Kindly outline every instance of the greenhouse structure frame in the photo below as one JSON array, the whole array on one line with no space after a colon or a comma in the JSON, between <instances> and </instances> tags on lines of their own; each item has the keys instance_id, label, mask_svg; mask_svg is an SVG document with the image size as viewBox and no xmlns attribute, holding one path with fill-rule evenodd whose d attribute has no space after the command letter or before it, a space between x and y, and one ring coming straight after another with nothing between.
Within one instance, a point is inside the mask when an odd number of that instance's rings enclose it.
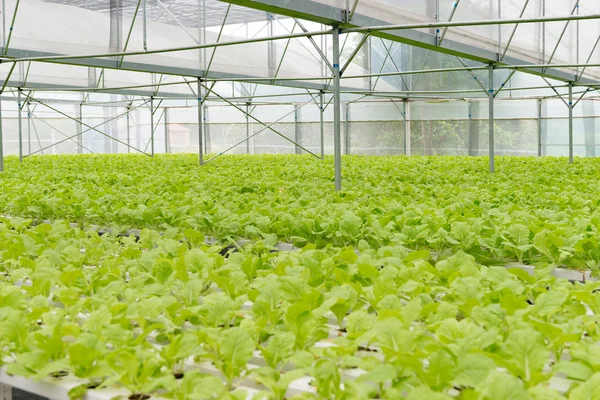
<instances>
[{"instance_id":1,"label":"greenhouse structure frame","mask_svg":"<svg viewBox=\"0 0 600 400\"><path fill-rule=\"evenodd\" d=\"M524 14L531 0L523 0L519 18L502 19L501 0L498 0L498 18L463 21L453 20L463 6L460 0L454 0L447 20L440 20L440 0L429 0L425 2L436 10L436 22L393 24L362 13L361 6L374 0L346 0L342 8L334 1L297 0L222 0L227 9L215 42L206 42L207 0L198 0L198 35L191 35L177 15L159 0L154 2L163 8L171 23L183 27L196 43L192 45L166 48L150 48L149 35L148 0L136 0L131 24L125 26L126 39L113 51L85 54L63 54L13 46L13 33L19 28L16 24L21 0L16 0L12 14L6 0L2 0L2 47L0 62L8 67L0 91L3 100L17 101L19 160L68 141L76 142L78 154L89 150L83 142L83 133L92 131L137 152L151 156L155 154L155 131L161 122L165 124L165 138L169 120L168 107L156 116L163 100L194 100L197 108L199 165L205 164L245 142L250 153L250 143L257 134L269 130L295 146L296 153L303 151L319 158L324 158L324 111L332 104L336 191L342 189L342 107L366 98L389 100L400 110L404 125L404 154L410 155L409 101L479 97L484 94L488 104L489 170L494 173L494 101L516 73L521 72L541 77L548 86L510 87L511 92L552 89L553 96L538 96L538 155L542 155L541 144L541 111L544 98L559 98L568 109L568 154L570 163L574 161L573 108L587 95L600 88L600 78L585 72L600 65L590 61L600 42L599 34L589 54L583 54L584 63L579 58L579 21L600 21L600 14L579 15L581 0L577 0L569 15L526 18ZM393 72L353 71L349 68L357 56L375 38L412 46L431 52L457 57L462 67L408 69L398 68ZM210 159L206 159L206 101L221 102L240 112L246 120L246 137ZM222 82L275 86L306 91L310 99L303 103L294 103L294 109L275 122L268 123L253 115L250 109L260 99L279 105L278 97L287 97L287 91L263 95L227 96L217 93L215 85ZM27 112L27 125L31 125L38 105L77 123L76 135L61 133L65 138L35 151L24 151L24 108ZM268 48L269 76L225 72L212 68L217 48L240 46L265 42ZM378 79L455 72L468 72L479 87L475 89L418 90L403 84L403 90L381 90L376 88ZM542 62L535 62L509 54L520 25L537 24L544 28L548 23L565 23L556 44L548 47L543 39ZM96 85L86 87L27 81L30 67L36 63L76 66L102 70ZM274 124L293 114L297 123L299 110L307 104L316 105L320 112L320 151L312 151L298 141L298 132L293 140L277 130ZM236 40L220 40L232 5L267 15L267 35ZM278 73L292 39L305 39L309 44L307 50L314 52L323 72L320 76L280 77ZM126 100L113 101L125 107L126 111L96 125L83 122L82 106L105 106L111 103L89 101L89 93L104 93L126 96ZM149 107L151 133L149 142L144 149L129 143L129 120L132 110ZM497 45L479 46L449 37L450 28L491 27L499 29ZM105 69L153 74L154 83L100 87ZM577 63L552 63L569 24L577 22ZM138 56L163 56L196 50L199 55L199 68L193 68L134 60ZM127 141L107 134L99 127L121 116L127 118ZM292 19L302 30L298 33L273 34L274 13ZM345 34L362 35L351 51L342 61L343 46L339 39ZM82 94L82 101L37 96L43 93L76 92ZM143 49L127 50L141 18ZM328 38L332 44L332 57L316 42L316 38ZM74 105L75 116L69 115L49 103ZM182 86L189 87L190 93L180 94L158 90ZM288 43L280 57L275 53L275 40ZM309 30L301 20L329 27L321 30ZM368 87L360 88L344 82L368 79ZM2 123L0 124L0 171L3 167ZM501 39L503 26L510 26L510 35L506 43ZM180 81L162 82L162 75L184 78ZM507 71L508 75L500 81L495 78L494 71ZM258 132L250 133L249 126L251 122L262 126ZM487 73L487 83L477 77L476 73ZM342 95L360 96L343 103ZM110 0L111 7L116 3L122 13L121 0ZM392 59L391 49L384 45L387 59ZM111 36L120 25L111 23ZM165 151L169 151L169 140L165 139ZM161 80L157 83L154 74L161 74ZM558 89L566 89L568 93L559 93ZM403 104L401 111L396 101Z\"/></svg>"}]
</instances>

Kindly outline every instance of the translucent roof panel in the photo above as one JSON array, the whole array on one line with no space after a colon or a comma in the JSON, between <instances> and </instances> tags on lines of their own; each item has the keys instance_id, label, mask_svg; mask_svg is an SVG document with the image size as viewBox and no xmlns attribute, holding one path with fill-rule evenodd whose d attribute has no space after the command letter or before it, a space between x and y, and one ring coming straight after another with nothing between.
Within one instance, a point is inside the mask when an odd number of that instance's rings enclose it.
<instances>
[{"instance_id":1,"label":"translucent roof panel","mask_svg":"<svg viewBox=\"0 0 600 400\"><path fill-rule=\"evenodd\" d=\"M493 53L506 54L505 62L516 60L534 64L550 63L557 64L577 64L586 63L591 54L590 63L598 63L600 59L600 49L593 53L594 45L600 34L600 25L597 19L583 21L534 23L485 26L453 27L448 29L444 39L468 45ZM530 18L553 17L564 17L572 15L600 15L600 1L583 1L576 7L578 0L503 0L500 7L498 1L460 0L452 18L453 22L504 19ZM387 23L395 25L436 22L436 1L392 0L359 0L356 15L372 19L373 23ZM449 21L452 14L456 0L439 0L439 21ZM347 5L345 0L312 0L315 2L345 9ZM586 70L584 76L596 79L600 77L597 71ZM578 69L571 68L563 70L574 75L578 73ZM435 29L422 29L417 31L435 34Z\"/></svg>"},{"instance_id":2,"label":"translucent roof panel","mask_svg":"<svg viewBox=\"0 0 600 400\"><path fill-rule=\"evenodd\" d=\"M205 26L209 27L221 25L229 4L214 0L179 0L173 1L147 0L147 15L151 20L176 25L180 24L191 27ZM62 4L79 7L85 9L109 14L111 10L111 0L43 0L51 3ZM230 23L242 23L265 20L265 13L244 7L232 6L227 18ZM138 4L138 0L121 0L122 15L132 18ZM205 14L199 12L199 3L204 2Z\"/></svg>"},{"instance_id":3,"label":"translucent roof panel","mask_svg":"<svg viewBox=\"0 0 600 400\"><path fill-rule=\"evenodd\" d=\"M30 0L20 3L8 54L19 57L36 56L47 54L76 55L104 54L118 51L123 48L133 16L122 16L120 24L120 40L114 40L115 27L111 28L111 15L103 9L94 10L74 5L61 4L38 0ZM315 50L307 39L299 40L280 40L274 43L276 62L269 61L269 43L265 42L215 48L213 57L213 49L184 51L172 53L148 54L126 57L122 61L134 64L132 68L147 72L163 72L168 75L198 76L202 70L209 69L211 77L247 77L270 78L275 76L279 78L305 78L322 76L323 67ZM197 28L155 21L147 21L147 50L195 46L199 43ZM58 86L96 86L89 78L87 68L35 63L29 68L27 83L46 83ZM101 83L106 87L114 87L147 83L150 77L119 71L106 70ZM126 51L144 51L143 22L138 14ZM225 35L219 36L219 29L206 29L206 42L211 43L232 41L238 38ZM103 63L90 65L109 65L111 69L121 61L120 56L100 59ZM359 66L352 64L347 73L353 75L362 75L367 72ZM364 80L348 81L344 84L364 88ZM6 0L7 12L13 13L16 0ZM265 13L260 13L264 20L253 23L260 27L266 23ZM268 32L264 31L260 35L267 36ZM275 34L286 32L279 29ZM189 89L180 89L189 93ZM295 32L301 30L297 26Z\"/></svg>"}]
</instances>

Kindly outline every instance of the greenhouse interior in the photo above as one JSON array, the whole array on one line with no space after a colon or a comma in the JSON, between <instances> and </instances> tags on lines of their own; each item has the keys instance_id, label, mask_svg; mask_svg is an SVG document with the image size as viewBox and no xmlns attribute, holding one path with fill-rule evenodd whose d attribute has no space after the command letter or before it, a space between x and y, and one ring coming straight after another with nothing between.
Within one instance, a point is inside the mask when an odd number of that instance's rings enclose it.
<instances>
[{"instance_id":1,"label":"greenhouse interior","mask_svg":"<svg viewBox=\"0 0 600 400\"><path fill-rule=\"evenodd\" d=\"M600 160L600 1L587 0L0 0L0 400L25 399L71 400L223 399L600 400Z\"/></svg>"}]
</instances>

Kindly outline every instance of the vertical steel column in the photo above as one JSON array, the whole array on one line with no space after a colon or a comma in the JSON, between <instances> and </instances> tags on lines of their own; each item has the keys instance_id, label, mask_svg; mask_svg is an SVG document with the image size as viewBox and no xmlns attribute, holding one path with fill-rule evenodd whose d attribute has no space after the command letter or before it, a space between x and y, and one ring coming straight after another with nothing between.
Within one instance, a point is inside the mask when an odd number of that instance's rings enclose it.
<instances>
[{"instance_id":1,"label":"vertical steel column","mask_svg":"<svg viewBox=\"0 0 600 400\"><path fill-rule=\"evenodd\" d=\"M165 141L165 153L170 153L170 138L169 134L168 115L168 108L165 107L164 112L164 121Z\"/></svg>"},{"instance_id":2,"label":"vertical steel column","mask_svg":"<svg viewBox=\"0 0 600 400\"><path fill-rule=\"evenodd\" d=\"M324 91L320 90L319 94L319 98L320 106L319 104L320 114L320 141L321 155L321 159L324 159Z\"/></svg>"},{"instance_id":3,"label":"vertical steel column","mask_svg":"<svg viewBox=\"0 0 600 400\"><path fill-rule=\"evenodd\" d=\"M2 102L0 99L0 172L4 171L4 162L3 157L4 159L3 148L3 132L2 127L3 123L2 112L1 106Z\"/></svg>"},{"instance_id":4,"label":"vertical steel column","mask_svg":"<svg viewBox=\"0 0 600 400\"><path fill-rule=\"evenodd\" d=\"M345 123L344 127L345 129L345 154L350 154L351 150L350 146L351 146L350 134L349 117L349 113L350 103L346 103L345 110Z\"/></svg>"},{"instance_id":5,"label":"vertical steel column","mask_svg":"<svg viewBox=\"0 0 600 400\"><path fill-rule=\"evenodd\" d=\"M276 72L277 68L276 49L276 43L272 40L267 42L268 50L268 61L269 77L275 77ZM273 14L267 13L268 26L267 30L269 38L270 37L274 36L274 19Z\"/></svg>"},{"instance_id":6,"label":"vertical steel column","mask_svg":"<svg viewBox=\"0 0 600 400\"><path fill-rule=\"evenodd\" d=\"M333 75L334 91L333 95L334 107L334 141L335 189L339 192L342 188L342 175L341 171L342 167L341 162L341 106L340 83L340 31L339 26L333 26Z\"/></svg>"},{"instance_id":7,"label":"vertical steel column","mask_svg":"<svg viewBox=\"0 0 600 400\"><path fill-rule=\"evenodd\" d=\"M410 107L408 99L405 98L403 101L404 126L404 148L406 157L411 155L411 142L410 117Z\"/></svg>"},{"instance_id":8,"label":"vertical steel column","mask_svg":"<svg viewBox=\"0 0 600 400\"><path fill-rule=\"evenodd\" d=\"M147 5L146 0L142 0L143 18L143 48L146 52L147 48Z\"/></svg>"},{"instance_id":9,"label":"vertical steel column","mask_svg":"<svg viewBox=\"0 0 600 400\"><path fill-rule=\"evenodd\" d=\"M298 145L300 138L300 128L298 123L299 119L299 108L297 104L294 104L294 126L295 130L294 132L295 136L294 140L295 144L295 154L301 154L301 150L299 146Z\"/></svg>"},{"instance_id":10,"label":"vertical steel column","mask_svg":"<svg viewBox=\"0 0 600 400\"><path fill-rule=\"evenodd\" d=\"M569 163L573 163L574 159L573 148L573 84L571 81L568 86L569 88L569 98L568 102L569 112Z\"/></svg>"},{"instance_id":11,"label":"vertical steel column","mask_svg":"<svg viewBox=\"0 0 600 400\"><path fill-rule=\"evenodd\" d=\"M28 146L28 154L31 154L32 151L31 146L31 111L29 105L30 104L26 104L27 108L27 126Z\"/></svg>"},{"instance_id":12,"label":"vertical steel column","mask_svg":"<svg viewBox=\"0 0 600 400\"><path fill-rule=\"evenodd\" d=\"M76 115L77 120L78 120L76 124L77 140L78 147L77 148L77 154L82 154L83 147L82 128L83 119L82 116L82 103L78 104L80 105L75 105Z\"/></svg>"},{"instance_id":13,"label":"vertical steel column","mask_svg":"<svg viewBox=\"0 0 600 400\"><path fill-rule=\"evenodd\" d=\"M151 135L150 139L151 145L151 156L154 157L155 153L154 132L154 100L153 96L151 96L150 105L150 121Z\"/></svg>"},{"instance_id":14,"label":"vertical steel column","mask_svg":"<svg viewBox=\"0 0 600 400\"><path fill-rule=\"evenodd\" d=\"M209 154L210 152L211 147L210 136L209 115L208 110L208 106L206 102L204 102L203 107L203 124L204 146L204 154Z\"/></svg>"},{"instance_id":15,"label":"vertical steel column","mask_svg":"<svg viewBox=\"0 0 600 400\"><path fill-rule=\"evenodd\" d=\"M494 65L490 63L489 68L489 87L488 91L489 105L489 164L490 172L495 172L494 156L495 158L494 149L494 86Z\"/></svg>"},{"instance_id":16,"label":"vertical steel column","mask_svg":"<svg viewBox=\"0 0 600 400\"><path fill-rule=\"evenodd\" d=\"M19 146L19 161L22 162L23 160L23 148L22 127L22 115L21 94L21 90L22 89L18 88L17 100L18 108L18 124Z\"/></svg>"},{"instance_id":17,"label":"vertical steel column","mask_svg":"<svg viewBox=\"0 0 600 400\"><path fill-rule=\"evenodd\" d=\"M203 120L204 122L203 111L202 88L202 82L201 78L197 79L198 108L198 112L199 142L199 164L202 165L204 164L204 136L203 138L204 132L204 127Z\"/></svg>"},{"instance_id":18,"label":"vertical steel column","mask_svg":"<svg viewBox=\"0 0 600 400\"><path fill-rule=\"evenodd\" d=\"M130 140L130 106L127 106L126 109L126 126L127 144L130 145L131 145ZM130 153L131 149L128 145L127 150L127 152Z\"/></svg>"},{"instance_id":19,"label":"vertical steel column","mask_svg":"<svg viewBox=\"0 0 600 400\"><path fill-rule=\"evenodd\" d=\"M467 104L468 110L467 108L468 114L468 154L469 156L473 156L473 132L474 134L473 125L473 119L472 117L473 113L472 111L473 105L471 101L468 101Z\"/></svg>"},{"instance_id":20,"label":"vertical steel column","mask_svg":"<svg viewBox=\"0 0 600 400\"><path fill-rule=\"evenodd\" d=\"M538 146L537 153L538 157L542 157L542 103L543 99L538 99L537 104L538 102L538 107L537 128L537 134Z\"/></svg>"},{"instance_id":21,"label":"vertical steel column","mask_svg":"<svg viewBox=\"0 0 600 400\"><path fill-rule=\"evenodd\" d=\"M250 123L249 119L250 109L250 104L248 101L246 104L246 113L245 117L246 121L246 135L247 141L246 139L247 154L251 154L251 150L250 135L251 137L250 130Z\"/></svg>"}]
</instances>

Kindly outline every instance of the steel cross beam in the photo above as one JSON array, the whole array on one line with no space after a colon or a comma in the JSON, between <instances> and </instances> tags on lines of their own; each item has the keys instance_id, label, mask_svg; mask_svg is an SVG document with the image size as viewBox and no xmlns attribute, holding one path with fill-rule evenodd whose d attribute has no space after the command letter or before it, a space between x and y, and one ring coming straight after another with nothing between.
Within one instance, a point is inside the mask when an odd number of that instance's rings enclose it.
<instances>
[{"instance_id":1,"label":"steel cross beam","mask_svg":"<svg viewBox=\"0 0 600 400\"><path fill-rule=\"evenodd\" d=\"M148 154L116 138L114 138L104 132L97 129L98 126L101 126L117 118L123 117L126 113L119 115L104 122L96 126L91 126L78 120L75 118L47 104L37 99L32 98L36 102L69 119L73 120L88 128L97 132L104 136L116 141L143 154L149 155ZM44 150L54 146L79 135L79 133L61 141L55 143L48 147L44 148ZM37 153L36 151L30 155Z\"/></svg>"},{"instance_id":2,"label":"steel cross beam","mask_svg":"<svg viewBox=\"0 0 600 400\"><path fill-rule=\"evenodd\" d=\"M342 25L341 33L362 32L369 32L373 35L431 50L453 55L487 64L492 63L498 63L499 56L498 52L489 50L457 41L445 39L442 46L439 45L439 39L435 34L424 32L420 29L477 26L510 25L528 23L543 23L564 21L598 19L600 15L588 15L582 16L574 15L558 17L527 18L496 20L487 20L456 22L445 22L414 24L392 25L384 21L356 12L351 21L346 21L347 9L324 4L315 0L292 1L288 0L220 0L225 2L255 9L313 21L331 26ZM573 82L573 74L553 68L541 70L532 70L526 69L530 62L514 57L505 56L502 62L508 65L517 65L528 73L566 82ZM599 82L593 79L583 78L582 82L586 84L594 84Z\"/></svg>"},{"instance_id":3,"label":"steel cross beam","mask_svg":"<svg viewBox=\"0 0 600 400\"><path fill-rule=\"evenodd\" d=\"M299 144L288 138L284 135L279 132L266 124L257 118L250 114L246 113L246 111L232 102L229 101L215 92L211 86L210 88L199 81L199 85L209 92L211 92L216 96L241 112L245 115L264 126L284 139L297 146L301 149L317 158L319 158L318 156L309 150ZM312 98L308 103L312 102Z\"/></svg>"}]
</instances>

